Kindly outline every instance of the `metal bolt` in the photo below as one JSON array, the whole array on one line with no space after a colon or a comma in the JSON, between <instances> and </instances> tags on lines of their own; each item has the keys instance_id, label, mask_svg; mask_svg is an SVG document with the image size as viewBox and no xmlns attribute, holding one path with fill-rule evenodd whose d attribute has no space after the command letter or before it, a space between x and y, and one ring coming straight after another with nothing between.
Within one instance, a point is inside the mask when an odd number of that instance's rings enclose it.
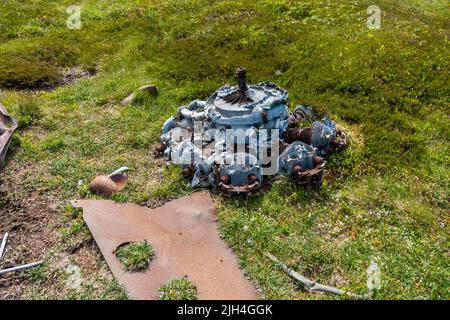
<instances>
[{"instance_id":1,"label":"metal bolt","mask_svg":"<svg viewBox=\"0 0 450 320\"><path fill-rule=\"evenodd\" d=\"M313 160L314 165L316 166L323 163L324 161L325 160L321 157L317 156L315 156Z\"/></svg>"},{"instance_id":2,"label":"metal bolt","mask_svg":"<svg viewBox=\"0 0 450 320\"><path fill-rule=\"evenodd\" d=\"M248 175L248 180L249 184L253 184L254 183L258 180L256 175L253 173L252 173Z\"/></svg>"},{"instance_id":3,"label":"metal bolt","mask_svg":"<svg viewBox=\"0 0 450 320\"><path fill-rule=\"evenodd\" d=\"M293 172L294 174L301 171L302 169L300 165L297 165L293 167Z\"/></svg>"},{"instance_id":4,"label":"metal bolt","mask_svg":"<svg viewBox=\"0 0 450 320\"><path fill-rule=\"evenodd\" d=\"M220 182L226 185L230 184L231 180L230 176L229 175L225 175L220 177Z\"/></svg>"}]
</instances>

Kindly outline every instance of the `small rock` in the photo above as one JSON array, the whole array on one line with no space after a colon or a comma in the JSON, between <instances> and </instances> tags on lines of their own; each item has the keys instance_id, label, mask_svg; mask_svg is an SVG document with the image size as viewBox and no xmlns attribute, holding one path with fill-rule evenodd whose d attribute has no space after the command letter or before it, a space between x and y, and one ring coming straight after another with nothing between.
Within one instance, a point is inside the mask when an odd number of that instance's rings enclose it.
<instances>
[{"instance_id":1,"label":"small rock","mask_svg":"<svg viewBox=\"0 0 450 320\"><path fill-rule=\"evenodd\" d=\"M121 103L123 105L128 105L132 103L130 102L132 102L135 95L133 92L132 94L122 100Z\"/></svg>"},{"instance_id":2,"label":"small rock","mask_svg":"<svg viewBox=\"0 0 450 320\"><path fill-rule=\"evenodd\" d=\"M157 87L154 85L144 85L137 90L141 91L146 92L151 95L154 96L158 95ZM135 93L132 93L121 101L122 106L123 105L127 105L131 104L135 96Z\"/></svg>"},{"instance_id":3,"label":"small rock","mask_svg":"<svg viewBox=\"0 0 450 320\"><path fill-rule=\"evenodd\" d=\"M158 94L157 87L154 85L146 85L139 88L140 91L145 91L154 96L156 96Z\"/></svg>"}]
</instances>

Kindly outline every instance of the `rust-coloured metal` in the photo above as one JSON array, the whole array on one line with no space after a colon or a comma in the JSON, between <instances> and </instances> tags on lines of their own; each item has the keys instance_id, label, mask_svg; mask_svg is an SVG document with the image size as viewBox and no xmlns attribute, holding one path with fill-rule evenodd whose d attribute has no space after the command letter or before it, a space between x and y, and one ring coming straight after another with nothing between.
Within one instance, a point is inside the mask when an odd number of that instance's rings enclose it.
<instances>
[{"instance_id":1,"label":"rust-coloured metal","mask_svg":"<svg viewBox=\"0 0 450 320\"><path fill-rule=\"evenodd\" d=\"M286 143L291 143L295 141L300 141L304 142L308 144L311 144L312 131L311 128L300 129L298 128L288 128L284 134L284 138Z\"/></svg>"},{"instance_id":2,"label":"rust-coloured metal","mask_svg":"<svg viewBox=\"0 0 450 320\"><path fill-rule=\"evenodd\" d=\"M128 182L128 175L123 172L108 176L102 175L98 176L91 182L89 186L91 190L99 194L107 197L111 197L115 193L119 192L125 188Z\"/></svg>"},{"instance_id":3,"label":"rust-coloured metal","mask_svg":"<svg viewBox=\"0 0 450 320\"><path fill-rule=\"evenodd\" d=\"M145 92L152 96L156 96L158 95L158 91L156 86L154 85L144 85L138 89L138 91ZM121 103L123 105L128 105L132 103L136 95L136 93L131 93L131 94L122 100Z\"/></svg>"},{"instance_id":4,"label":"rust-coloured metal","mask_svg":"<svg viewBox=\"0 0 450 320\"><path fill-rule=\"evenodd\" d=\"M0 102L0 166L2 165L5 159L8 148L11 141L12 135L17 128L18 124L16 119L12 118L8 113L4 106Z\"/></svg>"},{"instance_id":5,"label":"rust-coloured metal","mask_svg":"<svg viewBox=\"0 0 450 320\"><path fill-rule=\"evenodd\" d=\"M158 289L164 284L172 279L187 276L197 287L199 299L257 299L257 294L255 289L245 277L244 272L239 268L233 253L221 239L218 233L217 220L214 204L208 192L199 192L192 195L174 200L159 208L151 209L131 204L118 204L108 200L95 201L91 200L81 200L71 201L74 207L83 208L83 216L93 236L116 279L125 287L131 297L135 299L158 299ZM126 242L146 240L154 247L155 256L147 270L142 272L125 272L114 253L115 249Z\"/></svg>"},{"instance_id":6,"label":"rust-coloured metal","mask_svg":"<svg viewBox=\"0 0 450 320\"><path fill-rule=\"evenodd\" d=\"M231 196L241 194L247 195L256 193L263 187L263 183L261 183L253 173L248 176L248 184L241 186L236 186L231 184L231 176L227 175L220 176L219 169L217 165L214 168L214 173L216 178L219 182L217 186L218 191L222 192L223 195L227 196Z\"/></svg>"},{"instance_id":7,"label":"rust-coloured metal","mask_svg":"<svg viewBox=\"0 0 450 320\"><path fill-rule=\"evenodd\" d=\"M167 143L161 143L155 148L154 155L157 157L162 157L164 155L164 151L167 147Z\"/></svg>"},{"instance_id":8,"label":"rust-coloured metal","mask_svg":"<svg viewBox=\"0 0 450 320\"><path fill-rule=\"evenodd\" d=\"M182 174L184 178L188 179L192 179L195 173L195 166L192 164L182 169Z\"/></svg>"},{"instance_id":9,"label":"rust-coloured metal","mask_svg":"<svg viewBox=\"0 0 450 320\"><path fill-rule=\"evenodd\" d=\"M322 158L318 157L315 160L316 167L312 169L308 170L302 170L301 166L296 166L293 171L292 177L297 186L302 187L307 190L320 188L322 181L325 166L326 162Z\"/></svg>"},{"instance_id":10,"label":"rust-coloured metal","mask_svg":"<svg viewBox=\"0 0 450 320\"><path fill-rule=\"evenodd\" d=\"M337 140L330 143L332 148L332 152L340 152L344 150L348 145L346 137L342 130L338 130L336 133L337 137Z\"/></svg>"},{"instance_id":11,"label":"rust-coloured metal","mask_svg":"<svg viewBox=\"0 0 450 320\"><path fill-rule=\"evenodd\" d=\"M248 97L246 93L248 89L248 87L246 83L246 69L241 67L237 69L236 73L238 81L238 87L237 91L234 92L224 98L225 101L234 104L238 103L239 104L246 104L254 101L252 99Z\"/></svg>"},{"instance_id":12,"label":"rust-coloured metal","mask_svg":"<svg viewBox=\"0 0 450 320\"><path fill-rule=\"evenodd\" d=\"M225 184L221 182L220 182L218 186L221 191L225 194L231 195L234 194L249 194L257 192L261 187L261 184L258 182L260 181L256 181L250 184L241 186L237 186L229 184Z\"/></svg>"},{"instance_id":13,"label":"rust-coloured metal","mask_svg":"<svg viewBox=\"0 0 450 320\"><path fill-rule=\"evenodd\" d=\"M301 141L308 144L311 144L312 136L312 128L308 127L303 129L290 127L285 131L284 136L284 141L289 144L296 141ZM336 140L330 141L330 147L326 150L329 154L343 151L347 146L347 140L344 133L340 129L336 133Z\"/></svg>"}]
</instances>

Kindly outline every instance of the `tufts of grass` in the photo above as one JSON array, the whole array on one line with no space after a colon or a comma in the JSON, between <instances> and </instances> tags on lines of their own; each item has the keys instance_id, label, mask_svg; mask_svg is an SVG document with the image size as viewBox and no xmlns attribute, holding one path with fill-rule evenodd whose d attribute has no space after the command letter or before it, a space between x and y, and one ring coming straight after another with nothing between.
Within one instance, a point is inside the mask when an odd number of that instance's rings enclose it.
<instances>
[{"instance_id":1,"label":"tufts of grass","mask_svg":"<svg viewBox=\"0 0 450 320\"><path fill-rule=\"evenodd\" d=\"M64 206L64 214L63 218L65 223L64 226L59 229L59 234L62 247L64 250L71 249L82 243L90 241L93 239L92 235L89 229L83 219L83 211L79 208L75 208L70 205ZM53 183L55 185L53 188L57 188L61 183L61 179L57 179L52 182L47 182L47 188L52 188Z\"/></svg>"},{"instance_id":2,"label":"tufts of grass","mask_svg":"<svg viewBox=\"0 0 450 320\"><path fill-rule=\"evenodd\" d=\"M128 294L123 286L118 283L115 279L111 280L106 279L100 276L95 279L89 283L83 285L81 290L71 290L65 295L65 299L70 300L129 300Z\"/></svg>"},{"instance_id":3,"label":"tufts of grass","mask_svg":"<svg viewBox=\"0 0 450 320\"><path fill-rule=\"evenodd\" d=\"M2 60L0 56L0 87L7 88L25 89L36 90L53 88L62 82L62 75L60 70L56 67L50 64L43 62L30 61L19 58L14 58Z\"/></svg>"},{"instance_id":4,"label":"tufts of grass","mask_svg":"<svg viewBox=\"0 0 450 320\"><path fill-rule=\"evenodd\" d=\"M37 283L41 284L46 282L44 281L48 281L50 275L49 274L48 266L47 262L42 264L35 267L25 271L26 278L31 282L33 283Z\"/></svg>"},{"instance_id":5,"label":"tufts of grass","mask_svg":"<svg viewBox=\"0 0 450 320\"><path fill-rule=\"evenodd\" d=\"M156 98L154 96L145 91L144 91L139 90L134 93L133 101L132 99L132 105L135 106L145 106L150 104L151 106L151 102Z\"/></svg>"},{"instance_id":6,"label":"tufts of grass","mask_svg":"<svg viewBox=\"0 0 450 320\"><path fill-rule=\"evenodd\" d=\"M195 285L189 280L185 277L186 278L175 279L171 280L167 283L162 286L159 290L160 296L160 300L197 300L197 290Z\"/></svg>"},{"instance_id":7,"label":"tufts of grass","mask_svg":"<svg viewBox=\"0 0 450 320\"><path fill-rule=\"evenodd\" d=\"M128 243L119 247L115 252L117 257L122 264L123 268L127 271L132 272L145 271L148 267L151 261L155 254L153 248L146 240L139 242Z\"/></svg>"},{"instance_id":8,"label":"tufts of grass","mask_svg":"<svg viewBox=\"0 0 450 320\"><path fill-rule=\"evenodd\" d=\"M19 129L23 129L31 125L37 124L41 120L43 116L41 108L40 108L37 100L34 96L30 95L24 95L19 98L17 107L18 125Z\"/></svg>"}]
</instances>

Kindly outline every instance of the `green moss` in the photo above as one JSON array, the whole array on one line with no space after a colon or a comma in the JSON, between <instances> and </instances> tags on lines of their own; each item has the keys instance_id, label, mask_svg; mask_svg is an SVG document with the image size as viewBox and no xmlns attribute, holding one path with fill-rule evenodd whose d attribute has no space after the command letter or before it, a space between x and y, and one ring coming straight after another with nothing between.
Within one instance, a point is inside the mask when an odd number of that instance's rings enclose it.
<instances>
[{"instance_id":1,"label":"green moss","mask_svg":"<svg viewBox=\"0 0 450 320\"><path fill-rule=\"evenodd\" d=\"M43 62L29 61L24 59L12 57L0 57L0 87L5 88L32 89L48 89L57 86L62 80L62 76L58 68L50 64Z\"/></svg>"}]
</instances>

